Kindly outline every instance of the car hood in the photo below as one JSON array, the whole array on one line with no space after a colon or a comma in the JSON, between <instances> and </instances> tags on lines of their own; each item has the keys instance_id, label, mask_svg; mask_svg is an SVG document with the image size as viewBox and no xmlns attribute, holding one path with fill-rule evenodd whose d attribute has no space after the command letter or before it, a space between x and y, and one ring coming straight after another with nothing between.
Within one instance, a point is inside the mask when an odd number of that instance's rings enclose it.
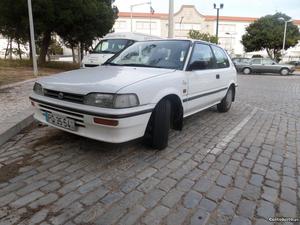
<instances>
[{"instance_id":1,"label":"car hood","mask_svg":"<svg viewBox=\"0 0 300 225\"><path fill-rule=\"evenodd\" d=\"M102 66L93 68L82 69L66 72L51 76L40 79L38 81L44 88L64 92L80 94L87 94L92 92L115 93L122 88L132 84L143 80L148 79L168 73L174 72L176 70L167 69L153 68L131 67L109 66Z\"/></svg>"}]
</instances>

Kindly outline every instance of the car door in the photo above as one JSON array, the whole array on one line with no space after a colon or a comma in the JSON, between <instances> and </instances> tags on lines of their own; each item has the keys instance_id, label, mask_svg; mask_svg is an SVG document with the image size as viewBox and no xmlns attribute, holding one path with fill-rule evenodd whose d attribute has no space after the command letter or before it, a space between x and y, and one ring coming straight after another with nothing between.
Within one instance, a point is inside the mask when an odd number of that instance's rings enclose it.
<instances>
[{"instance_id":1,"label":"car door","mask_svg":"<svg viewBox=\"0 0 300 225\"><path fill-rule=\"evenodd\" d=\"M215 66L215 59L211 48L209 44L195 42L194 45L187 69L188 85L188 93L187 98L182 101L188 102L186 114L188 115L214 104L218 101L218 91L222 85L220 80L220 76L219 71Z\"/></svg>"},{"instance_id":2,"label":"car door","mask_svg":"<svg viewBox=\"0 0 300 225\"><path fill-rule=\"evenodd\" d=\"M250 65L253 72L255 72L260 73L264 71L264 66L262 64L262 59L260 58L255 58L257 59L252 59Z\"/></svg>"},{"instance_id":3,"label":"car door","mask_svg":"<svg viewBox=\"0 0 300 225\"><path fill-rule=\"evenodd\" d=\"M274 60L268 59L263 59L264 71L262 72L269 73L275 73L279 72L280 68L280 66L276 65L278 64L273 61Z\"/></svg>"},{"instance_id":4,"label":"car door","mask_svg":"<svg viewBox=\"0 0 300 225\"><path fill-rule=\"evenodd\" d=\"M230 82L233 80L233 72L231 67L230 66L229 60L227 55L222 48L213 45L211 45L215 59L215 66L219 75L219 77L218 84L220 89L225 89L224 91L220 91L219 96L222 99L225 95L227 90L226 87L229 87Z\"/></svg>"}]
</instances>

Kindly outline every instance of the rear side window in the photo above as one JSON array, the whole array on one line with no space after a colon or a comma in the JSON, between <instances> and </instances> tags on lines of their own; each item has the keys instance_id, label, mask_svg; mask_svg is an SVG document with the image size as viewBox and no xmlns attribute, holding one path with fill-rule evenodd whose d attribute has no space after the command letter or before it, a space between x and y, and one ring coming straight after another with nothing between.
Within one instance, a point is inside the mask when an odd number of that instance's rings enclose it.
<instances>
[{"instance_id":1,"label":"rear side window","mask_svg":"<svg viewBox=\"0 0 300 225\"><path fill-rule=\"evenodd\" d=\"M210 46L205 44L196 43L192 54L189 67L193 70L199 70L210 69L214 68L214 60L212 52Z\"/></svg>"},{"instance_id":2,"label":"rear side window","mask_svg":"<svg viewBox=\"0 0 300 225\"><path fill-rule=\"evenodd\" d=\"M254 59L250 62L253 64L261 64L261 59Z\"/></svg>"},{"instance_id":3,"label":"rear side window","mask_svg":"<svg viewBox=\"0 0 300 225\"><path fill-rule=\"evenodd\" d=\"M215 46L211 46L213 50L215 56L216 62L216 67L219 68L225 68L229 67L229 61L227 56L224 51L220 48Z\"/></svg>"}]
</instances>

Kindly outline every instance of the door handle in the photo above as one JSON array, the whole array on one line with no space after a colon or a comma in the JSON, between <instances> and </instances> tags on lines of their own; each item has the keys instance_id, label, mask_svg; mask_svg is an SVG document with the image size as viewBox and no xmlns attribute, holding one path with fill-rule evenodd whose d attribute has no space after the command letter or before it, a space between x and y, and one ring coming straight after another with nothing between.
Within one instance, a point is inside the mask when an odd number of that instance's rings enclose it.
<instances>
[{"instance_id":1,"label":"door handle","mask_svg":"<svg viewBox=\"0 0 300 225\"><path fill-rule=\"evenodd\" d=\"M216 74L216 79L220 79L220 75L218 74Z\"/></svg>"}]
</instances>

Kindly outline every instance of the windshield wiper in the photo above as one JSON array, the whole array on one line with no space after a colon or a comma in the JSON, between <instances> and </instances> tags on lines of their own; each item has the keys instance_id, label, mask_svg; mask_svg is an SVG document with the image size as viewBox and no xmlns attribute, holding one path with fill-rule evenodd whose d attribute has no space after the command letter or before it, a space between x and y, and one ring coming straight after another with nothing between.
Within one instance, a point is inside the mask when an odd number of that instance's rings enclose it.
<instances>
[{"instance_id":1,"label":"windshield wiper","mask_svg":"<svg viewBox=\"0 0 300 225\"><path fill-rule=\"evenodd\" d=\"M122 66L127 66L138 67L142 67L157 68L166 68L164 67L156 66L152 65L142 64L128 63L130 64L119 64Z\"/></svg>"},{"instance_id":2,"label":"windshield wiper","mask_svg":"<svg viewBox=\"0 0 300 225\"><path fill-rule=\"evenodd\" d=\"M102 65L106 65L117 66L123 66L120 64L118 64L110 62L106 62Z\"/></svg>"},{"instance_id":3,"label":"windshield wiper","mask_svg":"<svg viewBox=\"0 0 300 225\"><path fill-rule=\"evenodd\" d=\"M114 54L116 53L111 51L105 50L100 52L101 53Z\"/></svg>"}]
</instances>

